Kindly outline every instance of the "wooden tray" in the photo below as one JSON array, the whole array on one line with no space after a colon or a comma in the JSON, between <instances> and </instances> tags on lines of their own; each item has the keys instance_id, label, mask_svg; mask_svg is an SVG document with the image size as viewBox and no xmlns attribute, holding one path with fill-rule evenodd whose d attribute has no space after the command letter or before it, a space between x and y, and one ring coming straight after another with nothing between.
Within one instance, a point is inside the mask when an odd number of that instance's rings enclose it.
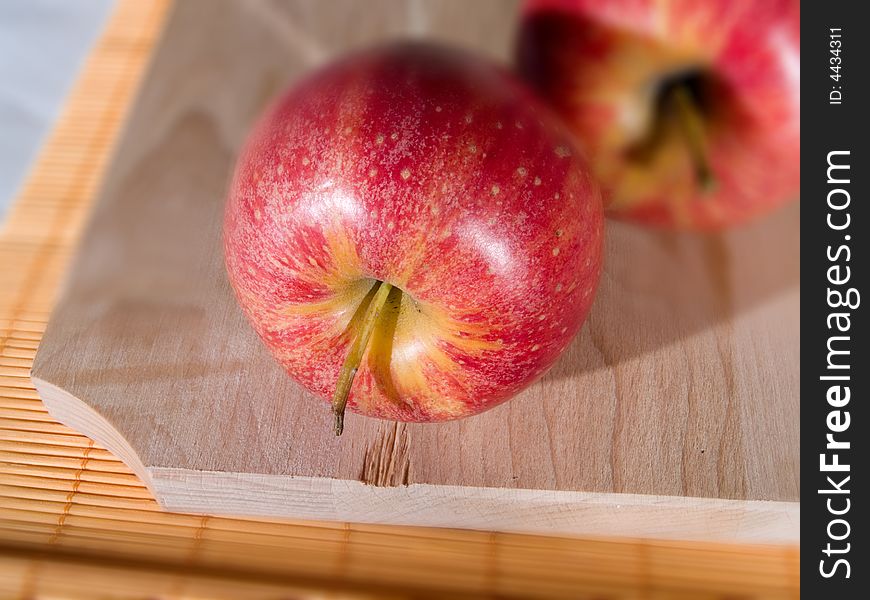
<instances>
[{"instance_id":1,"label":"wooden tray","mask_svg":"<svg viewBox=\"0 0 870 600\"><path fill-rule=\"evenodd\" d=\"M265 352L234 303L224 275L219 240L223 195L235 153L253 119L276 91L331 56L388 37L423 34L507 59L516 10L507 2L349 2L314 11L315 3L223 2L188 1L177 5L124 135L61 300L45 333L33 370L33 381L53 416L93 438L122 458L146 483L162 505L173 510L539 532L777 542L798 540L799 207L793 206L751 227L718 237L656 234L614 223L609 227L605 274L592 316L580 336L546 377L516 400L477 417L443 425L400 425L350 416L342 439L331 436L329 410L292 383Z\"/></svg>"}]
</instances>

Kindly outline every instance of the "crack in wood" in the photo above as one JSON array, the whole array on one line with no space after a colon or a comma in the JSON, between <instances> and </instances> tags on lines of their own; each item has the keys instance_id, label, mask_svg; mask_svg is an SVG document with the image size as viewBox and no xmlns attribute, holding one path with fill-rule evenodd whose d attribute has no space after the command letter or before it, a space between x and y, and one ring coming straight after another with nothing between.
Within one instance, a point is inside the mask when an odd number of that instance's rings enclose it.
<instances>
[{"instance_id":1,"label":"crack in wood","mask_svg":"<svg viewBox=\"0 0 870 600\"><path fill-rule=\"evenodd\" d=\"M409 486L410 457L410 440L405 423L394 423L380 426L378 436L375 442L366 450L360 479L364 484L383 487Z\"/></svg>"}]
</instances>

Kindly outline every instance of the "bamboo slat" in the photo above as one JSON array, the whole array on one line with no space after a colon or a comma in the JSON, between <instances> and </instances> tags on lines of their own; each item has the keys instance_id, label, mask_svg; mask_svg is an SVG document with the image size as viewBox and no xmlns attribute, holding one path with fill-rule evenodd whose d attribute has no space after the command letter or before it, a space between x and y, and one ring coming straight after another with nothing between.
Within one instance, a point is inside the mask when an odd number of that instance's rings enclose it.
<instances>
[{"instance_id":1,"label":"bamboo slat","mask_svg":"<svg viewBox=\"0 0 870 600\"><path fill-rule=\"evenodd\" d=\"M6 223L0 229L0 597L129 598L147 595L166 598L263 598L280 596L332 598L487 595L634 598L715 598L726 594L762 598L798 598L798 549L629 540L583 540L405 527L207 517L163 512L132 472L105 449L49 417L29 381L29 369L69 259L112 152L112 147L170 8L170 1L121 0L70 96L64 112L48 140Z\"/></svg>"}]
</instances>

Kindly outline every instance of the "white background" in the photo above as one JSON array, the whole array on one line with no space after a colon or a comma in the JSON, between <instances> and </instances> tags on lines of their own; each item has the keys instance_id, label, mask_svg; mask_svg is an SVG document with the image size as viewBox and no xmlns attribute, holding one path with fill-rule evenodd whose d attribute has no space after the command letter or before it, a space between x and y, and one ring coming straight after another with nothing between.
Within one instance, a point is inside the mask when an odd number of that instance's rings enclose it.
<instances>
[{"instance_id":1,"label":"white background","mask_svg":"<svg viewBox=\"0 0 870 600\"><path fill-rule=\"evenodd\" d=\"M49 132L81 65L111 9L114 0L0 0L0 223L3 218L45 136Z\"/></svg>"}]
</instances>

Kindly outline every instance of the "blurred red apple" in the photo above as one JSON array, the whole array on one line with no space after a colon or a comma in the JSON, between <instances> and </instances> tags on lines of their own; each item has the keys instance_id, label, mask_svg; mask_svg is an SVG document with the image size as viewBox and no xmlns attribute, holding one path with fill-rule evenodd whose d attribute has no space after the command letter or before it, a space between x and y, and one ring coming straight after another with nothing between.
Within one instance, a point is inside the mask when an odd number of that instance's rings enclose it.
<instances>
[{"instance_id":1,"label":"blurred red apple","mask_svg":"<svg viewBox=\"0 0 870 600\"><path fill-rule=\"evenodd\" d=\"M652 224L682 228L713 229L738 223L770 210L797 196L800 180L800 12L798 0L709 0L529 0L525 6L517 51L520 73L561 113L584 146L605 191L607 209L613 215Z\"/></svg>"},{"instance_id":2,"label":"blurred red apple","mask_svg":"<svg viewBox=\"0 0 870 600\"><path fill-rule=\"evenodd\" d=\"M262 339L292 377L314 393L333 402L339 434L344 407L366 415L404 421L438 421L473 415L506 400L543 374L579 329L592 303L601 264L603 215L599 190L553 115L509 74L472 55L431 46L404 44L360 54L320 71L281 98L253 132L238 162L225 214L225 262L239 302Z\"/></svg>"}]
</instances>

